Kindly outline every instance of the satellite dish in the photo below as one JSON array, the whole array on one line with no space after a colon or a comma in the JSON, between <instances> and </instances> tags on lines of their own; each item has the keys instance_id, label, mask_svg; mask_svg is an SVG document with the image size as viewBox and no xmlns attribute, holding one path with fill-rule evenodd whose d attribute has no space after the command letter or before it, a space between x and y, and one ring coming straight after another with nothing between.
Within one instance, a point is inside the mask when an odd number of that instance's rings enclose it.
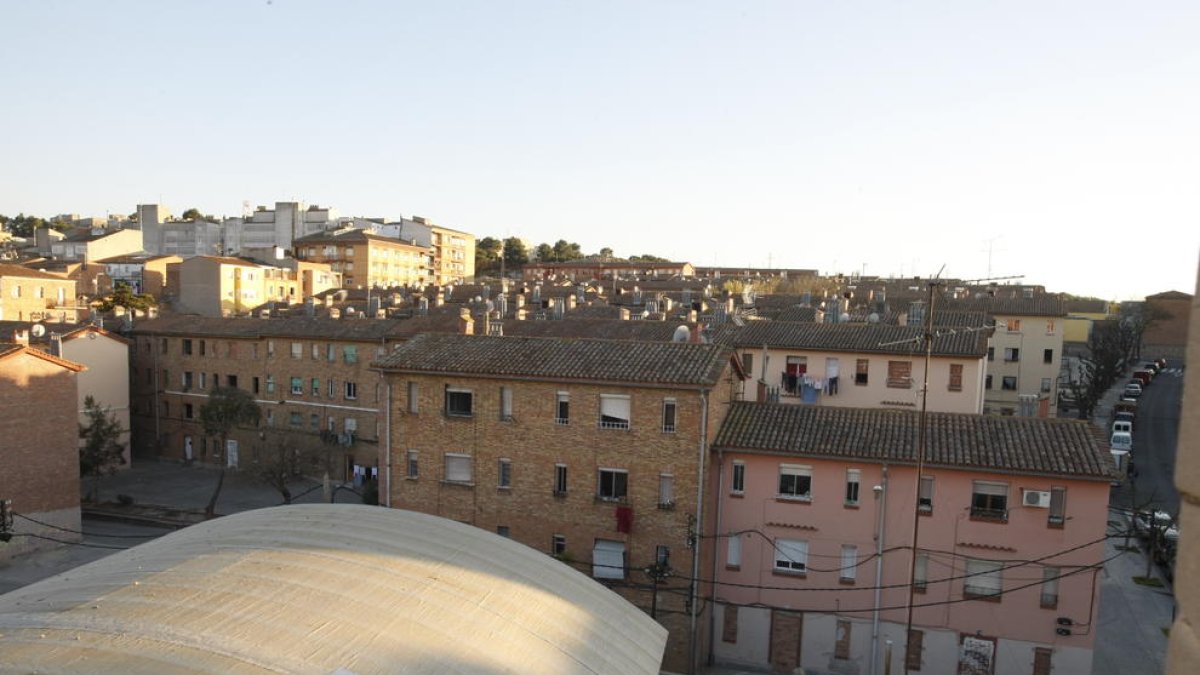
<instances>
[{"instance_id":1,"label":"satellite dish","mask_svg":"<svg viewBox=\"0 0 1200 675\"><path fill-rule=\"evenodd\" d=\"M878 313L873 312L868 315L867 320L870 323L879 323L880 317Z\"/></svg>"},{"instance_id":2,"label":"satellite dish","mask_svg":"<svg viewBox=\"0 0 1200 675\"><path fill-rule=\"evenodd\" d=\"M842 313L839 318L839 322L846 323L844 322L849 322L851 316L847 313Z\"/></svg>"},{"instance_id":3,"label":"satellite dish","mask_svg":"<svg viewBox=\"0 0 1200 675\"><path fill-rule=\"evenodd\" d=\"M687 325L680 325L674 330L672 341L675 342L690 342L691 332Z\"/></svg>"},{"instance_id":4,"label":"satellite dish","mask_svg":"<svg viewBox=\"0 0 1200 675\"><path fill-rule=\"evenodd\" d=\"M35 337L43 337L46 332L46 327L42 324L34 324L31 328L31 334Z\"/></svg>"}]
</instances>

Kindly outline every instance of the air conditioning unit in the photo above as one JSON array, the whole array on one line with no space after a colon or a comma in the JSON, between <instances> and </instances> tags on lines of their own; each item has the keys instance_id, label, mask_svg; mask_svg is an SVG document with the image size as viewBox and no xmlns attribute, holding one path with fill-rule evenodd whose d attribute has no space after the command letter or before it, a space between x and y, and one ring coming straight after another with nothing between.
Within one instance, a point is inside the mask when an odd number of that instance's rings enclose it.
<instances>
[{"instance_id":1,"label":"air conditioning unit","mask_svg":"<svg viewBox=\"0 0 1200 675\"><path fill-rule=\"evenodd\" d=\"M1023 490L1023 505L1027 507L1046 508L1050 508L1051 494L1049 491Z\"/></svg>"}]
</instances>

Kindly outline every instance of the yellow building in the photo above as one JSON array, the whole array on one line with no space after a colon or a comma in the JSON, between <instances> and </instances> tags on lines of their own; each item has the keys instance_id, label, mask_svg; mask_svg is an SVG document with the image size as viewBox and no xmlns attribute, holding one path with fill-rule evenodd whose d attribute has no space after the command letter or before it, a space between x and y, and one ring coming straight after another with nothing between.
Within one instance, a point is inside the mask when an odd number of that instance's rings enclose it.
<instances>
[{"instance_id":1,"label":"yellow building","mask_svg":"<svg viewBox=\"0 0 1200 675\"><path fill-rule=\"evenodd\" d=\"M208 256L196 256L178 264L179 276L177 310L209 316L226 316L243 314L269 302L300 304L306 297L340 286L340 276L326 265L295 260L290 267L275 266L240 258Z\"/></svg>"},{"instance_id":2,"label":"yellow building","mask_svg":"<svg viewBox=\"0 0 1200 675\"><path fill-rule=\"evenodd\" d=\"M348 288L391 288L415 283L424 284L433 281L426 266L428 251L415 243L381 235L367 230L346 228L302 237L294 241L294 255L300 261L328 264L332 270L342 275L344 286ZM470 257L473 271L473 249Z\"/></svg>"}]
</instances>

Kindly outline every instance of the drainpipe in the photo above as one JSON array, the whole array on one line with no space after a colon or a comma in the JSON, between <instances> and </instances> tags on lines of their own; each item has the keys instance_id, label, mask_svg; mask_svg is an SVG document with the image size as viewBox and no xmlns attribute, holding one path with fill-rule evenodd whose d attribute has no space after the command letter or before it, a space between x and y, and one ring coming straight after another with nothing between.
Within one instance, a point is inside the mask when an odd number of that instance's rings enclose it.
<instances>
[{"instance_id":1,"label":"drainpipe","mask_svg":"<svg viewBox=\"0 0 1200 675\"><path fill-rule=\"evenodd\" d=\"M888 480L888 467L885 463L882 468L882 480L876 495L878 516L876 534L876 559L875 582L872 624L872 645L869 674L875 675L879 650L879 630L883 560L883 552L885 544L886 508Z\"/></svg>"},{"instance_id":2,"label":"drainpipe","mask_svg":"<svg viewBox=\"0 0 1200 675\"><path fill-rule=\"evenodd\" d=\"M392 486L391 481L393 460L392 455L392 421L393 399L393 387L391 382L381 370L380 376L384 383L386 390L385 435L384 447L386 455L385 474L386 492L385 490L384 506L391 508Z\"/></svg>"},{"instance_id":3,"label":"drainpipe","mask_svg":"<svg viewBox=\"0 0 1200 675\"><path fill-rule=\"evenodd\" d=\"M719 545L717 544L723 527L722 509L724 490L724 473L723 450L718 449L717 469L718 473L718 483L714 497L716 502L714 535L718 535L713 538L714 546L710 578L712 581L713 594L714 601L716 596L716 582L718 566ZM710 639L707 652L707 663L711 664L714 660L714 650L715 642L712 638L715 634L715 605L710 604L711 609L708 622Z\"/></svg>"},{"instance_id":4,"label":"drainpipe","mask_svg":"<svg viewBox=\"0 0 1200 675\"><path fill-rule=\"evenodd\" d=\"M697 669L697 638L696 634L698 602L699 596L700 546L703 524L704 487L707 446L708 402L708 390L701 390L701 422L699 451L697 497L694 531L692 542L692 565L689 616L689 661L688 674L694 674Z\"/></svg>"}]
</instances>

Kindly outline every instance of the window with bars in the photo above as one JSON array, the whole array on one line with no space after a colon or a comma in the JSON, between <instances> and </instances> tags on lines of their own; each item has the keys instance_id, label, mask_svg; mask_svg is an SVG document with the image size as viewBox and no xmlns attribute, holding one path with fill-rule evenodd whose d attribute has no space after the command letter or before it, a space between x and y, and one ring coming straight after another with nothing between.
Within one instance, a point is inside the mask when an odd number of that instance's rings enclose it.
<instances>
[{"instance_id":1,"label":"window with bars","mask_svg":"<svg viewBox=\"0 0 1200 675\"><path fill-rule=\"evenodd\" d=\"M861 478L861 470L855 469L848 469L846 472L845 497L845 504L849 506L857 506L859 503L859 498Z\"/></svg>"},{"instance_id":2,"label":"window with bars","mask_svg":"<svg viewBox=\"0 0 1200 675\"><path fill-rule=\"evenodd\" d=\"M963 387L963 364L950 364L949 380L948 387L949 391L962 391Z\"/></svg>"},{"instance_id":3,"label":"window with bars","mask_svg":"<svg viewBox=\"0 0 1200 675\"><path fill-rule=\"evenodd\" d=\"M740 495L744 494L745 488L745 471L746 467L744 462L740 461L733 461L731 469L732 469L731 490L733 494Z\"/></svg>"},{"instance_id":4,"label":"window with bars","mask_svg":"<svg viewBox=\"0 0 1200 675\"><path fill-rule=\"evenodd\" d=\"M667 399L663 401L662 416L662 431L665 433L674 433L676 430L676 425L677 403L675 399Z\"/></svg>"},{"instance_id":5,"label":"window with bars","mask_svg":"<svg viewBox=\"0 0 1200 675\"><path fill-rule=\"evenodd\" d=\"M556 496L566 496L568 489L568 477L567 466L564 464L555 464L555 470L554 487L553 494Z\"/></svg>"},{"instance_id":6,"label":"window with bars","mask_svg":"<svg viewBox=\"0 0 1200 675\"><path fill-rule=\"evenodd\" d=\"M570 406L569 399L569 392L559 392L556 393L555 423L559 425L568 425L570 416L569 411Z\"/></svg>"},{"instance_id":7,"label":"window with bars","mask_svg":"<svg viewBox=\"0 0 1200 675\"><path fill-rule=\"evenodd\" d=\"M626 395L615 395L601 394L600 399L600 413L599 426L603 429L629 429L631 417L630 397Z\"/></svg>"},{"instance_id":8,"label":"window with bars","mask_svg":"<svg viewBox=\"0 0 1200 675\"><path fill-rule=\"evenodd\" d=\"M1052 487L1048 519L1048 525L1052 527L1062 527L1065 522L1065 511L1066 487Z\"/></svg>"},{"instance_id":9,"label":"window with bars","mask_svg":"<svg viewBox=\"0 0 1200 675\"><path fill-rule=\"evenodd\" d=\"M511 488L512 484L512 464L511 459L503 458L498 461L498 487L503 488Z\"/></svg>"},{"instance_id":10,"label":"window with bars","mask_svg":"<svg viewBox=\"0 0 1200 675\"><path fill-rule=\"evenodd\" d=\"M855 385L867 385L869 382L869 359L856 359Z\"/></svg>"},{"instance_id":11,"label":"window with bars","mask_svg":"<svg viewBox=\"0 0 1200 675\"><path fill-rule=\"evenodd\" d=\"M1007 520L1007 501L1008 483L981 481L973 481L970 514L972 518L1002 522Z\"/></svg>"},{"instance_id":12,"label":"window with bars","mask_svg":"<svg viewBox=\"0 0 1200 675\"><path fill-rule=\"evenodd\" d=\"M931 513L933 510L934 486L934 477L929 475L922 475L920 479L918 493L918 511L924 513Z\"/></svg>"},{"instance_id":13,"label":"window with bars","mask_svg":"<svg viewBox=\"0 0 1200 675\"><path fill-rule=\"evenodd\" d=\"M414 450L408 450L406 457L406 477L409 479L415 479L419 478L419 458L418 451Z\"/></svg>"}]
</instances>

